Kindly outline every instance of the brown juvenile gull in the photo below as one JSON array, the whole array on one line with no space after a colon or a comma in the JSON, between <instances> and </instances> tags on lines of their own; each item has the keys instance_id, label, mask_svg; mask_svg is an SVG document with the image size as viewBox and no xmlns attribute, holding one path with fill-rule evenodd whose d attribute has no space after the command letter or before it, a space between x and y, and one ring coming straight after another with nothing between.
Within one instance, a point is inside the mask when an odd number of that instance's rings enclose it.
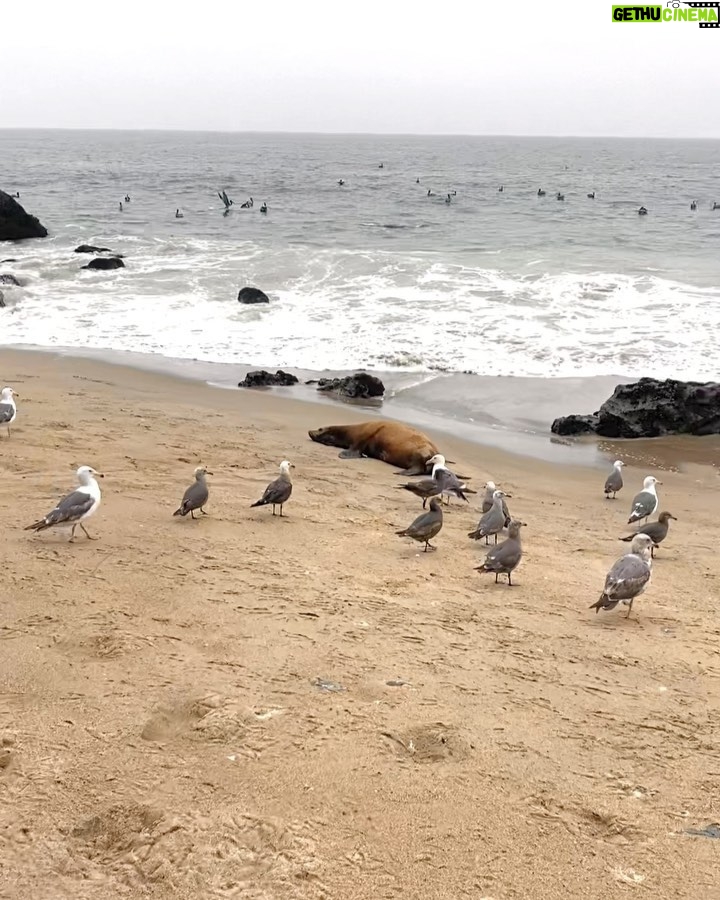
<instances>
[{"instance_id":1,"label":"brown juvenile gull","mask_svg":"<svg viewBox=\"0 0 720 900\"><path fill-rule=\"evenodd\" d=\"M481 511L484 513L488 512L493 506L493 494L497 488L494 482L488 481L485 485L485 493L483 498ZM509 526L511 519L505 499L504 497L502 503L503 512L505 516L505 527ZM506 498L512 495L506 494Z\"/></svg>"},{"instance_id":2,"label":"brown juvenile gull","mask_svg":"<svg viewBox=\"0 0 720 900\"><path fill-rule=\"evenodd\" d=\"M276 505L280 505L280 516L283 517L283 505L287 502L291 495L293 487L290 475L290 468L295 468L289 461L285 460L280 463L280 476L268 485L261 499L252 504L251 507L254 507L271 504L273 508L272 512L273 516L276 515L275 510Z\"/></svg>"},{"instance_id":3,"label":"brown juvenile gull","mask_svg":"<svg viewBox=\"0 0 720 900\"><path fill-rule=\"evenodd\" d=\"M631 552L617 560L607 575L603 591L597 602L589 607L598 613L600 609L612 610L621 602L628 606L627 618L630 614L634 598L644 591L651 578L651 558L652 538L642 532L632 537Z\"/></svg>"},{"instance_id":4,"label":"brown juvenile gull","mask_svg":"<svg viewBox=\"0 0 720 900\"><path fill-rule=\"evenodd\" d=\"M417 517L407 528L396 532L397 535L410 537L417 541L425 543L424 552L429 549L434 550L437 548L429 543L431 539L437 535L443 526L443 515L441 505L435 497L430 500L430 510Z\"/></svg>"},{"instance_id":5,"label":"brown juvenile gull","mask_svg":"<svg viewBox=\"0 0 720 900\"><path fill-rule=\"evenodd\" d=\"M646 520L655 513L659 503L655 485L662 483L652 476L648 476L644 479L643 490L634 497L630 516L627 524L631 524L642 519Z\"/></svg>"},{"instance_id":6,"label":"brown juvenile gull","mask_svg":"<svg viewBox=\"0 0 720 900\"><path fill-rule=\"evenodd\" d=\"M616 493L623 488L622 468L625 463L620 460L616 460L613 465L613 469L606 479L604 490L607 499L610 499L610 492L613 496L612 499L616 499Z\"/></svg>"},{"instance_id":7,"label":"brown juvenile gull","mask_svg":"<svg viewBox=\"0 0 720 900\"><path fill-rule=\"evenodd\" d=\"M493 494L493 505L487 512L482 515L476 528L472 532L468 533L468 537L478 540L484 537L487 545L489 542L489 536L495 535L495 544L497 544L497 535L505 526L506 517L503 508L503 498L507 496L502 490L495 490Z\"/></svg>"},{"instance_id":8,"label":"brown juvenile gull","mask_svg":"<svg viewBox=\"0 0 720 900\"><path fill-rule=\"evenodd\" d=\"M653 543L651 547L651 558L654 558L654 551L667 536L669 529L669 520L678 521L670 512L665 511L660 513L657 522L647 523L639 527L634 533L619 539L620 541L628 542L632 541L636 534L642 533L647 535L652 539Z\"/></svg>"},{"instance_id":9,"label":"brown juvenile gull","mask_svg":"<svg viewBox=\"0 0 720 900\"><path fill-rule=\"evenodd\" d=\"M7 429L8 439L10 436L10 425L15 421L17 414L17 409L14 397L19 395L10 387L4 387L0 393L0 424L7 424Z\"/></svg>"},{"instance_id":10,"label":"brown juvenile gull","mask_svg":"<svg viewBox=\"0 0 720 900\"><path fill-rule=\"evenodd\" d=\"M482 573L495 573L495 581L497 585L499 575L508 574L508 586L512 586L511 575L519 563L522 557L522 548L520 536L520 529L526 524L517 520L511 520L509 527L509 537L489 551L483 564L474 568Z\"/></svg>"},{"instance_id":11,"label":"brown juvenile gull","mask_svg":"<svg viewBox=\"0 0 720 900\"><path fill-rule=\"evenodd\" d=\"M78 468L76 473L79 483L79 487L61 499L53 510L44 517L31 525L25 527L25 530L32 530L39 532L52 527L71 530L69 542L74 542L75 530L79 524L88 539L95 540L89 534L82 523L96 512L101 502L101 492L95 477L104 477L101 473L96 472L92 467L84 465Z\"/></svg>"},{"instance_id":12,"label":"brown juvenile gull","mask_svg":"<svg viewBox=\"0 0 720 900\"><path fill-rule=\"evenodd\" d=\"M194 510L199 509L203 515L207 515L203 507L207 503L209 495L209 489L206 480L206 475L213 475L204 467L201 466L194 469L195 482L188 487L184 493L180 507L172 515L185 517L189 512L192 519L195 519Z\"/></svg>"}]
</instances>

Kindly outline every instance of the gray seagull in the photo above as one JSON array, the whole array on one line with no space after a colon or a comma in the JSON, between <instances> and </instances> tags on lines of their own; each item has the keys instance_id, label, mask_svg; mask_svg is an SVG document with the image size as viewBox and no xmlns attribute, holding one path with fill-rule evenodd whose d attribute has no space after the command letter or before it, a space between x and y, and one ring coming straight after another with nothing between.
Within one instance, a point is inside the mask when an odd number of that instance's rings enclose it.
<instances>
[{"instance_id":1,"label":"gray seagull","mask_svg":"<svg viewBox=\"0 0 720 900\"><path fill-rule=\"evenodd\" d=\"M468 537L478 540L484 537L486 544L489 544L489 536L495 535L495 544L497 544L497 536L505 526L506 517L503 508L503 498L507 496L502 490L495 490L493 494L493 504L489 510L483 514L474 530L468 533Z\"/></svg>"},{"instance_id":2,"label":"gray seagull","mask_svg":"<svg viewBox=\"0 0 720 900\"><path fill-rule=\"evenodd\" d=\"M646 520L656 512L659 503L655 485L661 483L653 476L648 476L644 479L643 490L634 497L630 516L627 524L631 524L642 519Z\"/></svg>"},{"instance_id":3,"label":"gray seagull","mask_svg":"<svg viewBox=\"0 0 720 900\"><path fill-rule=\"evenodd\" d=\"M291 496L293 487L290 475L290 468L295 468L289 461L285 460L280 463L280 476L268 485L263 495L259 500L252 504L251 507L255 507L265 505L272 505L273 509L271 514L276 515L275 509L276 505L280 505L280 516L283 517L283 506Z\"/></svg>"},{"instance_id":4,"label":"gray seagull","mask_svg":"<svg viewBox=\"0 0 720 900\"><path fill-rule=\"evenodd\" d=\"M620 460L616 460L613 465L613 468L606 480L604 488L606 499L610 499L610 494L612 493L612 499L616 499L616 493L623 488L622 466L624 466L624 462Z\"/></svg>"},{"instance_id":5,"label":"gray seagull","mask_svg":"<svg viewBox=\"0 0 720 900\"><path fill-rule=\"evenodd\" d=\"M499 575L504 574L508 575L508 586L512 586L511 574L520 563L523 553L520 536L520 529L527 524L516 520L511 520L509 527L509 538L495 546L489 551L483 564L475 568L479 572L495 574L495 584L497 584Z\"/></svg>"},{"instance_id":6,"label":"gray seagull","mask_svg":"<svg viewBox=\"0 0 720 900\"><path fill-rule=\"evenodd\" d=\"M194 512L198 508L203 515L207 515L204 509L205 504L208 502L209 492L206 476L214 474L201 466L194 469L195 482L185 490L180 506L172 515L185 517L189 512L192 519L195 519Z\"/></svg>"},{"instance_id":7,"label":"gray seagull","mask_svg":"<svg viewBox=\"0 0 720 900\"><path fill-rule=\"evenodd\" d=\"M630 614L634 598L644 591L651 578L651 558L652 538L642 532L632 537L631 552L617 560L607 574L603 591L598 601L589 607L598 613L601 609L612 610L620 603L626 604L628 608L627 618Z\"/></svg>"},{"instance_id":8,"label":"gray seagull","mask_svg":"<svg viewBox=\"0 0 720 900\"><path fill-rule=\"evenodd\" d=\"M78 468L76 474L79 483L79 487L61 499L58 503L46 516L30 525L26 526L24 530L39 532L54 527L71 531L69 542L74 542L75 532L78 524L88 539L93 540L82 523L97 511L101 501L101 492L95 477L104 477L101 473L96 472L92 467L84 465Z\"/></svg>"},{"instance_id":9,"label":"gray seagull","mask_svg":"<svg viewBox=\"0 0 720 900\"><path fill-rule=\"evenodd\" d=\"M436 498L430 499L430 510L417 517L407 528L396 532L400 536L407 536L417 541L425 544L424 551L437 549L429 541L439 533L443 525L443 514L441 506Z\"/></svg>"}]
</instances>

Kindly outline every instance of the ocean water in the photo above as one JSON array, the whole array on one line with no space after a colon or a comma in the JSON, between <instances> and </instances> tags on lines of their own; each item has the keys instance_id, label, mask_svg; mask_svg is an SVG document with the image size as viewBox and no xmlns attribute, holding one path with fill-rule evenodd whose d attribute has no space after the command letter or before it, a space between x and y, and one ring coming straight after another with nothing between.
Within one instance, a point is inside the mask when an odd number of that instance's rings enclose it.
<instances>
[{"instance_id":1,"label":"ocean water","mask_svg":"<svg viewBox=\"0 0 720 900\"><path fill-rule=\"evenodd\" d=\"M13 272L24 285L4 289L7 307L0 311L3 344L135 352L204 363L343 371L360 367L385 373L418 404L438 402L432 380L443 375L443 410L464 420L483 402L466 380L448 381L452 373L555 379L662 377L717 379L720 365L720 212L710 208L720 197L720 141L125 132L0 131L0 188L21 194L20 201L50 229L48 240L0 245L1 272ZM80 242L106 246L126 255L126 268L115 272L80 271L89 258L71 252ZM272 299L270 306L241 306L235 298L243 285L260 286ZM236 203L226 216L216 191L225 190ZM250 195L255 207L239 209ZM127 192L132 202L117 206Z\"/></svg>"}]
</instances>

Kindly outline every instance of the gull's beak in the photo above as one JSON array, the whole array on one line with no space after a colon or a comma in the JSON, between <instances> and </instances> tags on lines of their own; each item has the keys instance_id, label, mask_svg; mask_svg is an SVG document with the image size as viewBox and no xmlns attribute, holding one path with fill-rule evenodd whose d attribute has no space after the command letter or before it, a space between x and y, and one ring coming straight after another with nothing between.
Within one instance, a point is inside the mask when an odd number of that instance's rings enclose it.
<instances>
[{"instance_id":1,"label":"gull's beak","mask_svg":"<svg viewBox=\"0 0 720 900\"><path fill-rule=\"evenodd\" d=\"M209 475L214 475L214 473L212 471L206 470L206 474Z\"/></svg>"},{"instance_id":2,"label":"gull's beak","mask_svg":"<svg viewBox=\"0 0 720 900\"><path fill-rule=\"evenodd\" d=\"M675 521L678 521L677 517L671 515L670 518Z\"/></svg>"},{"instance_id":3,"label":"gull's beak","mask_svg":"<svg viewBox=\"0 0 720 900\"><path fill-rule=\"evenodd\" d=\"M291 464L290 466L291 468L295 468L295 464Z\"/></svg>"},{"instance_id":4,"label":"gull's beak","mask_svg":"<svg viewBox=\"0 0 720 900\"><path fill-rule=\"evenodd\" d=\"M13 390L12 393L13 396L20 397L19 393Z\"/></svg>"},{"instance_id":5,"label":"gull's beak","mask_svg":"<svg viewBox=\"0 0 720 900\"><path fill-rule=\"evenodd\" d=\"M512 495L508 493L505 493L504 496L512 499Z\"/></svg>"},{"instance_id":6,"label":"gull's beak","mask_svg":"<svg viewBox=\"0 0 720 900\"><path fill-rule=\"evenodd\" d=\"M95 477L104 478L104 474L99 472L94 471L96 472L93 473Z\"/></svg>"},{"instance_id":7,"label":"gull's beak","mask_svg":"<svg viewBox=\"0 0 720 900\"><path fill-rule=\"evenodd\" d=\"M664 482L658 481L656 481L655 484L662 485L663 483Z\"/></svg>"}]
</instances>

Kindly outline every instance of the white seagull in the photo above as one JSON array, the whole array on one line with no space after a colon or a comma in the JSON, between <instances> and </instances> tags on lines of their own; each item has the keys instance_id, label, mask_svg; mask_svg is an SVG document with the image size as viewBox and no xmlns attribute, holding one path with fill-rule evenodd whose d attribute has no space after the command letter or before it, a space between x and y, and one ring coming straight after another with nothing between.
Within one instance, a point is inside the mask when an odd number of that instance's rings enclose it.
<instances>
[{"instance_id":1,"label":"white seagull","mask_svg":"<svg viewBox=\"0 0 720 900\"><path fill-rule=\"evenodd\" d=\"M39 532L52 527L71 530L69 542L74 542L75 530L79 524L88 539L93 540L82 523L96 512L101 502L101 493L96 477L104 477L90 466L83 465L78 468L76 473L79 483L79 487L61 499L55 507L43 518L24 529Z\"/></svg>"},{"instance_id":2,"label":"white seagull","mask_svg":"<svg viewBox=\"0 0 720 900\"><path fill-rule=\"evenodd\" d=\"M648 476L644 479L643 490L634 497L630 516L627 524L631 524L642 519L646 520L657 511L659 502L655 486L662 483L653 476Z\"/></svg>"},{"instance_id":3,"label":"white seagull","mask_svg":"<svg viewBox=\"0 0 720 900\"><path fill-rule=\"evenodd\" d=\"M0 393L0 424L7 424L8 436L10 438L10 425L15 421L17 414L17 409L14 397L19 395L10 387L4 387Z\"/></svg>"}]
</instances>

